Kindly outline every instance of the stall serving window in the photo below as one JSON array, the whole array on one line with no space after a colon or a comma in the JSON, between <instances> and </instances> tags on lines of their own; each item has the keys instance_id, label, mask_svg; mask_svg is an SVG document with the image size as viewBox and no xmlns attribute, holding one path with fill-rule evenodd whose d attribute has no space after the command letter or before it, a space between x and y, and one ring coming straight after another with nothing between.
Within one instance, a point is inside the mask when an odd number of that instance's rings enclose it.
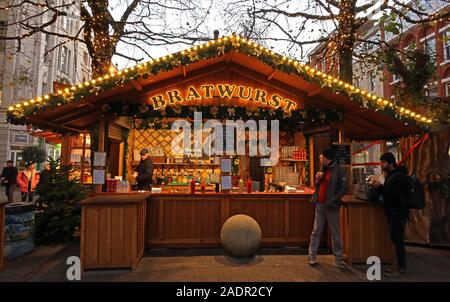
<instances>
[{"instance_id":1,"label":"stall serving window","mask_svg":"<svg viewBox=\"0 0 450 302\"><path fill-rule=\"evenodd\" d=\"M370 175L379 175L382 173L379 159L384 152L391 152L395 155L397 162L401 160L402 157L399 151L399 141L368 141L366 142L358 142L352 143L352 184L355 185L365 180Z\"/></svg>"},{"instance_id":2,"label":"stall serving window","mask_svg":"<svg viewBox=\"0 0 450 302\"><path fill-rule=\"evenodd\" d=\"M77 178L84 184L92 184L91 157L90 142L90 138L89 134L85 134L81 134L71 138L70 151L70 162L74 169L73 177Z\"/></svg>"}]
</instances>

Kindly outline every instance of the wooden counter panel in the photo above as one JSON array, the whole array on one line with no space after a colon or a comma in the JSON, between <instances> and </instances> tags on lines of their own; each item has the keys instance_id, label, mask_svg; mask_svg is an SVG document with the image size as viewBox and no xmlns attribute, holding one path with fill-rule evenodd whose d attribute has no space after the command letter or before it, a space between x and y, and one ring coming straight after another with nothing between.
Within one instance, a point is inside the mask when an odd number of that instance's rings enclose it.
<instances>
[{"instance_id":1,"label":"wooden counter panel","mask_svg":"<svg viewBox=\"0 0 450 302\"><path fill-rule=\"evenodd\" d=\"M221 225L220 222L220 199L192 200L165 200L164 207L164 214L163 218L164 222L163 234L163 238L171 239L175 238L186 239L192 239L196 238L205 239L217 238L217 236L220 232Z\"/></svg>"},{"instance_id":2,"label":"wooden counter panel","mask_svg":"<svg viewBox=\"0 0 450 302\"><path fill-rule=\"evenodd\" d=\"M262 231L262 238L283 238L285 233L285 226L284 224L286 211L285 210L285 203L282 199L266 197L268 198L262 197L257 198L251 198L240 199L236 198L230 198L230 201L228 217L240 214L248 215L257 221Z\"/></svg>"},{"instance_id":3,"label":"wooden counter panel","mask_svg":"<svg viewBox=\"0 0 450 302\"><path fill-rule=\"evenodd\" d=\"M385 263L393 263L394 255L393 245L391 241L387 224L387 220L381 204L376 204L368 202L355 200L351 196L346 196L343 200L343 204L340 215L340 225L343 243L344 253L344 258L349 264L356 263L366 263L368 256L376 256L380 257L381 261Z\"/></svg>"},{"instance_id":4,"label":"wooden counter panel","mask_svg":"<svg viewBox=\"0 0 450 302\"><path fill-rule=\"evenodd\" d=\"M289 221L288 237L292 237L299 238L303 242L309 242L310 236L313 229L314 221L314 216L315 206L309 202L309 200L302 201L290 200L289 203ZM325 234L322 237L323 240L326 237Z\"/></svg>"},{"instance_id":5,"label":"wooden counter panel","mask_svg":"<svg viewBox=\"0 0 450 302\"><path fill-rule=\"evenodd\" d=\"M183 247L220 246L220 232L223 224L229 217L239 214L249 215L257 221L262 229L262 245L298 245L307 246L313 223L314 208L309 202L310 195L305 194L182 194L152 194L148 201L147 214L148 220L146 238L146 246L161 247Z\"/></svg>"},{"instance_id":6,"label":"wooden counter panel","mask_svg":"<svg viewBox=\"0 0 450 302\"><path fill-rule=\"evenodd\" d=\"M5 217L5 209L4 207L6 203L4 203L0 202L0 270L1 270L4 264L4 241L5 241L4 237L5 229L4 231Z\"/></svg>"},{"instance_id":7,"label":"wooden counter panel","mask_svg":"<svg viewBox=\"0 0 450 302\"><path fill-rule=\"evenodd\" d=\"M140 203L123 203L115 202L114 204L108 203L101 205L97 203L91 204L84 203L82 210L81 243L81 250L80 252L83 270L94 268L135 268L140 259L143 255L145 234L144 235L146 217L147 217L145 196Z\"/></svg>"},{"instance_id":8,"label":"wooden counter panel","mask_svg":"<svg viewBox=\"0 0 450 302\"><path fill-rule=\"evenodd\" d=\"M149 206L147 212L149 219L147 226L147 243L151 242L155 243L168 243L170 246L177 242L183 242L187 244L201 244L207 242L217 242L221 226L220 215L221 201L220 197L213 196L204 196L204 198L200 198L196 196L162 196L154 195L148 202Z\"/></svg>"}]
</instances>

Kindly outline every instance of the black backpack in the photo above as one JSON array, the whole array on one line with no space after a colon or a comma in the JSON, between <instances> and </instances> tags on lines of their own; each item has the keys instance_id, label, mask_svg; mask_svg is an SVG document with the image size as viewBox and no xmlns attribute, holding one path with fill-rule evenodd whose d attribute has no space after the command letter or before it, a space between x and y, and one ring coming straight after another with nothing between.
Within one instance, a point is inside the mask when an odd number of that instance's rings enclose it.
<instances>
[{"instance_id":1,"label":"black backpack","mask_svg":"<svg viewBox=\"0 0 450 302\"><path fill-rule=\"evenodd\" d=\"M425 201L424 188L420 181L419 180L416 174L413 174L407 178L409 178L409 194L408 203L407 205L409 209L423 209L425 206Z\"/></svg>"}]
</instances>

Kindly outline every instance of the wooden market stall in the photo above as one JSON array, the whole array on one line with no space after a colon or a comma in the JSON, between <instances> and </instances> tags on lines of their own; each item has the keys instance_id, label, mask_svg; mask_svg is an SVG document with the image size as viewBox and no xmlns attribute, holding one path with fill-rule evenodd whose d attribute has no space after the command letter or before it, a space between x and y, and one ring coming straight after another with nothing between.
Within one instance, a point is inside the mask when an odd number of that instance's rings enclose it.
<instances>
[{"instance_id":1,"label":"wooden market stall","mask_svg":"<svg viewBox=\"0 0 450 302\"><path fill-rule=\"evenodd\" d=\"M0 271L3 267L4 263L4 246L5 232L4 228L5 224L5 208L6 202L0 202Z\"/></svg>"},{"instance_id":2,"label":"wooden market stall","mask_svg":"<svg viewBox=\"0 0 450 302\"><path fill-rule=\"evenodd\" d=\"M216 246L220 244L220 228L225 220L235 214L244 213L254 217L261 226L264 245L307 246L312 228L314 213L309 200L313 191L314 175L320 169L318 158L320 151L335 144L343 145L343 162L348 173L350 195L357 180L352 167L354 150L350 142L368 142L381 139L379 152L386 150L385 140L424 131L432 121L426 117L369 93L295 60L278 54L257 44L237 36L229 36L116 72L107 73L101 77L25 102L19 106L9 108L8 117L12 123L29 124L61 134L63 163L80 163L80 176L85 183L92 183L93 170L102 170L103 183L117 176L133 183L133 170L139 159L139 150L149 148L155 167L154 184L162 188L160 193L153 193L147 198L145 236L146 246L173 247ZM245 180L250 177L259 183L259 192L250 194L231 191L215 193L211 174L225 175L220 170L220 161L213 156L177 157L171 144L180 132L169 129L172 122L179 119L193 123L195 111L202 112L202 120L280 120L279 145L280 159L270 170L260 165L261 151L255 156L239 155L236 176ZM363 254L370 253L380 239L384 246L389 246L384 219L379 215L381 206L373 204L359 204L366 210L354 211L355 204L350 197L344 203L342 227L351 262L364 260L355 256L355 241L370 240ZM193 175L208 182L207 193L187 194L189 181ZM358 232L357 225L373 214L377 218L367 232L383 230L381 235L363 236L366 231ZM106 161L99 165L93 162L93 152L105 152ZM108 190L105 185L95 185L97 193ZM391 256L388 252L384 258L389 261ZM281 187L284 192L274 192ZM292 191L285 192L287 185Z\"/></svg>"}]
</instances>

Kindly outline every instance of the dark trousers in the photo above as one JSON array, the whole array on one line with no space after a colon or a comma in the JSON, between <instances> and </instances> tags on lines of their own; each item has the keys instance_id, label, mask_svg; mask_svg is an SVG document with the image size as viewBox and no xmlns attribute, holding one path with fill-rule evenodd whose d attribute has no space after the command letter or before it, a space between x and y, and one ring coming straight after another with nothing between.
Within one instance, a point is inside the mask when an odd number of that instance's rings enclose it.
<instances>
[{"instance_id":1,"label":"dark trousers","mask_svg":"<svg viewBox=\"0 0 450 302\"><path fill-rule=\"evenodd\" d=\"M145 182L138 182L137 185L138 190L143 190L150 191L152 187L151 183Z\"/></svg>"},{"instance_id":2,"label":"dark trousers","mask_svg":"<svg viewBox=\"0 0 450 302\"><path fill-rule=\"evenodd\" d=\"M408 216L399 215L401 216L395 215L389 215L388 218L388 225L392 242L393 242L395 249L398 267L400 269L406 269L406 256L405 245L404 240L405 228L407 221Z\"/></svg>"},{"instance_id":3,"label":"dark trousers","mask_svg":"<svg viewBox=\"0 0 450 302\"><path fill-rule=\"evenodd\" d=\"M9 203L10 202L14 202L14 195L16 188L16 184L6 184L5 187L5 193L7 197Z\"/></svg>"},{"instance_id":4,"label":"dark trousers","mask_svg":"<svg viewBox=\"0 0 450 302\"><path fill-rule=\"evenodd\" d=\"M26 201L28 197L28 202L33 202L34 194L34 192L21 192L22 198L22 202L26 202Z\"/></svg>"}]
</instances>

